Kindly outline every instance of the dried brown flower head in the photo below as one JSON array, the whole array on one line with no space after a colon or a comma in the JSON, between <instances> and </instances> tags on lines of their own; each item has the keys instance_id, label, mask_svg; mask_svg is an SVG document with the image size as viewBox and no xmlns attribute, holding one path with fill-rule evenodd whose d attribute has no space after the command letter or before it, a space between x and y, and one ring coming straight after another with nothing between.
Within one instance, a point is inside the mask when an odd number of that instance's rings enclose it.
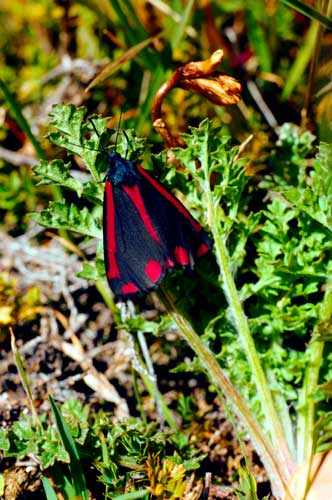
<instances>
[{"instance_id":1,"label":"dried brown flower head","mask_svg":"<svg viewBox=\"0 0 332 500\"><path fill-rule=\"evenodd\" d=\"M172 135L167 126L162 116L161 110L162 102L165 97L173 88L178 87L188 90L194 93L202 95L212 102L219 105L228 106L239 102L242 89L240 82L232 77L217 71L217 67L222 61L224 57L223 50L219 49L212 54L209 58L203 61L191 62L177 69L169 79L161 86L156 94L152 107L152 116L155 128L168 146L175 146L182 145L181 139Z\"/></svg>"}]
</instances>

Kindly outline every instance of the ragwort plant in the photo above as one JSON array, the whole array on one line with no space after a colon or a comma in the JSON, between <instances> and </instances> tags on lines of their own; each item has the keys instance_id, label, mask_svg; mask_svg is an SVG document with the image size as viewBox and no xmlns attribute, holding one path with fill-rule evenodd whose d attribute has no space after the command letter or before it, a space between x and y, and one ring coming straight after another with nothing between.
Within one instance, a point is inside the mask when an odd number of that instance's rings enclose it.
<instances>
[{"instance_id":1,"label":"ragwort plant","mask_svg":"<svg viewBox=\"0 0 332 500\"><path fill-rule=\"evenodd\" d=\"M238 158L238 147L232 147L230 139L221 129L204 120L199 127L182 136L187 146L173 151L185 172L165 175L179 186L185 186L187 205L210 231L214 244L214 253L218 268L218 276L213 277L213 288L219 282L220 304L218 316L209 318L203 310L200 315L206 319L205 333L199 336L186 316L178 311L166 285L158 291L175 323L198 357L199 362L250 436L268 473L274 495L282 499L294 467L318 451L331 448L331 414L328 410L329 395L327 382L331 378L332 358L329 349L331 340L330 327L332 304L331 276L332 178L331 170L332 146L325 144L319 146L312 162L308 162L314 151L312 135L306 132L301 134L295 126L285 124L280 130L279 139L271 155L267 173L260 182L246 175L244 160ZM84 182L73 176L71 163L58 160L48 163L44 160L35 170L41 183L54 183L77 194L80 203L61 201L51 202L49 208L32 217L43 226L73 231L84 237L98 239L95 262L85 262L81 275L95 280L115 315L117 310L106 289L101 243L102 233L101 221L104 177L107 169L105 150L114 131L107 129L107 119L93 116L94 128L85 117L86 109L57 105L52 112L54 131L50 136L51 141L82 157L91 176ZM136 162L144 150L143 143L128 131L130 138L129 158ZM118 137L118 152L124 154L127 144ZM181 272L171 281L181 288ZM144 321L139 317L137 329L144 330ZM127 327L135 330L135 320L131 319Z\"/></svg>"}]
</instances>

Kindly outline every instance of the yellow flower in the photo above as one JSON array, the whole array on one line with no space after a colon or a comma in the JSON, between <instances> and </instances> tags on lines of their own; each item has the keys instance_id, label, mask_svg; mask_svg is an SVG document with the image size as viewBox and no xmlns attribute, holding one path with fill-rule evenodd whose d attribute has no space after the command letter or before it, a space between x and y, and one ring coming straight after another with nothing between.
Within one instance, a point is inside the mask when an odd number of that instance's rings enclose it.
<instances>
[{"instance_id":1,"label":"yellow flower","mask_svg":"<svg viewBox=\"0 0 332 500\"><path fill-rule=\"evenodd\" d=\"M11 314L13 310L13 307L11 306L0 306L0 326L5 326L11 324L13 321Z\"/></svg>"}]
</instances>

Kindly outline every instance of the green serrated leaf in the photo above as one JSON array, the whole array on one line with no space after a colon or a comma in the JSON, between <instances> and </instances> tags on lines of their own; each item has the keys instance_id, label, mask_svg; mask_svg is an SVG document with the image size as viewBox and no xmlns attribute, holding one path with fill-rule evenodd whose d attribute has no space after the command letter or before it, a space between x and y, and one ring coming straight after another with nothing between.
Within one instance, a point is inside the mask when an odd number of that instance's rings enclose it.
<instances>
[{"instance_id":1,"label":"green serrated leaf","mask_svg":"<svg viewBox=\"0 0 332 500\"><path fill-rule=\"evenodd\" d=\"M41 180L37 184L58 184L71 190L75 191L79 197L82 195L83 190L83 186L82 182L72 176L69 172L71 165L70 163L65 164L62 160L54 160L50 163L43 161L38 165L34 167L34 173L41 177Z\"/></svg>"},{"instance_id":2,"label":"green serrated leaf","mask_svg":"<svg viewBox=\"0 0 332 500\"><path fill-rule=\"evenodd\" d=\"M330 167L332 160L332 145L322 143L319 147L317 155L313 162L313 169L310 173L311 180L310 185L304 188L298 187L292 187L283 193L286 199L293 203L296 207L302 210L312 218L324 226L330 231L332 231L332 176Z\"/></svg>"},{"instance_id":3,"label":"green serrated leaf","mask_svg":"<svg viewBox=\"0 0 332 500\"><path fill-rule=\"evenodd\" d=\"M51 124L57 129L61 132L65 134L70 138L74 140L79 145L81 141L82 129L83 121L87 111L87 108L83 107L78 108L71 104L67 105L61 103L54 106L49 114L52 118Z\"/></svg>"},{"instance_id":4,"label":"green serrated leaf","mask_svg":"<svg viewBox=\"0 0 332 500\"><path fill-rule=\"evenodd\" d=\"M30 439L35 437L35 430L32 426L30 422L21 420L21 421L14 422L12 429L15 434L21 441L25 441L30 440Z\"/></svg>"},{"instance_id":5,"label":"green serrated leaf","mask_svg":"<svg viewBox=\"0 0 332 500\"><path fill-rule=\"evenodd\" d=\"M232 199L235 194L238 198L242 191L242 186L246 181L244 166L246 160L234 161L239 149L230 145L230 137L226 134L222 128L213 128L212 124L207 118L200 123L199 128L190 128L191 134L182 134L188 148L174 150L175 156L184 164L187 171L204 187L202 183L205 178L206 173L203 168L196 167L198 161L207 168L210 175L214 173L219 175L215 188L219 187L224 188L228 187L229 192L233 191Z\"/></svg>"},{"instance_id":6,"label":"green serrated leaf","mask_svg":"<svg viewBox=\"0 0 332 500\"><path fill-rule=\"evenodd\" d=\"M41 446L40 455L41 459L41 463L44 469L51 467L58 461L66 463L69 463L70 459L68 452L65 450L63 445L58 436L53 429L49 427L46 431L44 437L44 441Z\"/></svg>"},{"instance_id":7,"label":"green serrated leaf","mask_svg":"<svg viewBox=\"0 0 332 500\"><path fill-rule=\"evenodd\" d=\"M98 183L94 181L88 181L84 183L82 197L98 205L102 205L103 201L104 193L104 184L102 183Z\"/></svg>"},{"instance_id":8,"label":"green serrated leaf","mask_svg":"<svg viewBox=\"0 0 332 500\"><path fill-rule=\"evenodd\" d=\"M79 155L85 162L90 172L96 180L100 180L100 173L106 170L106 166L101 167L107 158L104 153L108 145L109 140L114 130L106 128L110 118L104 118L93 116L85 120L86 108L77 108L71 105L58 104L52 108L50 115L53 119L52 123L57 130L48 135L49 140L55 144L66 149L71 152Z\"/></svg>"},{"instance_id":9,"label":"green serrated leaf","mask_svg":"<svg viewBox=\"0 0 332 500\"><path fill-rule=\"evenodd\" d=\"M65 202L51 202L48 209L44 210L40 214L34 213L30 215L33 220L39 224L51 228L61 228L70 230L89 237L101 239L102 235L102 230L93 217L87 207L80 209L72 203L69 207Z\"/></svg>"},{"instance_id":10,"label":"green serrated leaf","mask_svg":"<svg viewBox=\"0 0 332 500\"><path fill-rule=\"evenodd\" d=\"M186 471L196 470L200 468L201 466L201 462L205 459L207 455L205 454L201 454L200 456L191 458L192 459L185 460L181 462L184 467Z\"/></svg>"},{"instance_id":11,"label":"green serrated leaf","mask_svg":"<svg viewBox=\"0 0 332 500\"><path fill-rule=\"evenodd\" d=\"M89 118L85 118L86 112L86 108L76 108L72 105L59 104L54 106L50 114L53 118L52 123L57 130L48 135L49 140L58 146L65 148L69 151L79 155L85 162L94 179L101 180L105 173L108 167L107 158L107 153L110 147L110 139L115 130L107 128L110 118L106 117L99 117L94 115ZM145 140L136 137L133 130L128 130L125 135L120 132L116 137L116 151L132 161L137 161L139 157L146 149Z\"/></svg>"},{"instance_id":12,"label":"green serrated leaf","mask_svg":"<svg viewBox=\"0 0 332 500\"><path fill-rule=\"evenodd\" d=\"M67 424L71 434L79 444L83 446L89 431L88 417L89 417L89 405L82 406L81 402L77 401L73 399L70 399L61 405L61 413L66 419Z\"/></svg>"},{"instance_id":13,"label":"green serrated leaf","mask_svg":"<svg viewBox=\"0 0 332 500\"><path fill-rule=\"evenodd\" d=\"M88 280L92 280L96 281L100 279L104 279L105 277L105 273L104 271L102 276L99 271L95 266L90 264L86 262L83 262L83 266L82 271L80 271L77 275L78 277L83 278Z\"/></svg>"},{"instance_id":14,"label":"green serrated leaf","mask_svg":"<svg viewBox=\"0 0 332 500\"><path fill-rule=\"evenodd\" d=\"M151 333L156 336L160 334L160 327L162 326L155 322L146 320L143 318L138 316L138 317L130 319L126 322L126 323L132 332L143 331L146 333Z\"/></svg>"}]
</instances>

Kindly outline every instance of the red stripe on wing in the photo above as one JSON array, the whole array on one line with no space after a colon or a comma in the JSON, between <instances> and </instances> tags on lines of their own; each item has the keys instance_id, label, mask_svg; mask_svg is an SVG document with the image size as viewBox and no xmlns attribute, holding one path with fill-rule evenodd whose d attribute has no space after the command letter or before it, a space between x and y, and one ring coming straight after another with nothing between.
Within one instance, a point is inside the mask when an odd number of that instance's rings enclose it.
<instances>
[{"instance_id":1,"label":"red stripe on wing","mask_svg":"<svg viewBox=\"0 0 332 500\"><path fill-rule=\"evenodd\" d=\"M199 223L196 222L179 200L178 200L170 193L157 181L146 172L141 166L137 166L138 171L167 199L179 210L179 212L189 220L196 231L199 232L203 229L202 228Z\"/></svg>"},{"instance_id":2,"label":"red stripe on wing","mask_svg":"<svg viewBox=\"0 0 332 500\"><path fill-rule=\"evenodd\" d=\"M116 260L116 240L115 217L114 202L113 191L111 183L106 179L105 188L105 205L104 210L106 210L105 215L106 227L103 228L106 233L106 238L104 241L104 246L106 243L105 253L108 265L107 274L108 279L120 278L120 274L118 266Z\"/></svg>"},{"instance_id":3,"label":"red stripe on wing","mask_svg":"<svg viewBox=\"0 0 332 500\"><path fill-rule=\"evenodd\" d=\"M138 211L146 229L155 241L160 244L160 239L153 225L150 217L147 211L138 186L139 185L135 184L131 187L123 185L123 189L128 195L136 207Z\"/></svg>"},{"instance_id":4,"label":"red stripe on wing","mask_svg":"<svg viewBox=\"0 0 332 500\"><path fill-rule=\"evenodd\" d=\"M189 254L188 256L188 252L184 247L178 246L177 246L174 251L174 256L176 260L180 265L185 266L189 265L190 261Z\"/></svg>"}]
</instances>

